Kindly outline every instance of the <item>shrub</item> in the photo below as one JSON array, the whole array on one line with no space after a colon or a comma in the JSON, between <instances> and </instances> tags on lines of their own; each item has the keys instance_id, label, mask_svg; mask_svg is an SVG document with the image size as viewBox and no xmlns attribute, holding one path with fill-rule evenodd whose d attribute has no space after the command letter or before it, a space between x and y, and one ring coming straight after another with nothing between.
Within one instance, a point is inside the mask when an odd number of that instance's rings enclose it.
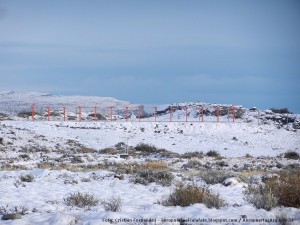
<instances>
[{"instance_id":1,"label":"shrub","mask_svg":"<svg viewBox=\"0 0 300 225\"><path fill-rule=\"evenodd\" d=\"M96 119L99 120L106 120L105 116L101 115L103 114L97 113L96 114ZM95 114L93 113L91 114L88 115L88 116L94 119L95 118Z\"/></svg>"},{"instance_id":2,"label":"shrub","mask_svg":"<svg viewBox=\"0 0 300 225\"><path fill-rule=\"evenodd\" d=\"M156 171L150 170L141 170L140 172L139 170L133 179L133 182L145 185L147 185L150 183L155 182L164 186L170 186L172 181L174 177L170 172L161 170Z\"/></svg>"},{"instance_id":3,"label":"shrub","mask_svg":"<svg viewBox=\"0 0 300 225\"><path fill-rule=\"evenodd\" d=\"M83 177L82 179L81 177L81 182L91 182L91 179L88 177Z\"/></svg>"},{"instance_id":4,"label":"shrub","mask_svg":"<svg viewBox=\"0 0 300 225\"><path fill-rule=\"evenodd\" d=\"M202 169L201 171L200 169L197 175L197 176L202 178L206 183L207 184L215 184L222 183L225 179L236 176L235 175L235 174L221 170L212 170Z\"/></svg>"},{"instance_id":5,"label":"shrub","mask_svg":"<svg viewBox=\"0 0 300 225\"><path fill-rule=\"evenodd\" d=\"M216 194L209 192L209 194L204 197L204 201L203 203L209 208L214 208L218 209L225 206L225 205L224 201L220 198L219 194Z\"/></svg>"},{"instance_id":6,"label":"shrub","mask_svg":"<svg viewBox=\"0 0 300 225\"><path fill-rule=\"evenodd\" d=\"M186 168L184 169L188 168L201 169L199 168L203 167L202 163L197 159L194 158L189 160L188 161L187 163L183 165L183 168Z\"/></svg>"},{"instance_id":7,"label":"shrub","mask_svg":"<svg viewBox=\"0 0 300 225\"><path fill-rule=\"evenodd\" d=\"M3 113L0 113L0 120L2 120L7 119L8 115Z\"/></svg>"},{"instance_id":8,"label":"shrub","mask_svg":"<svg viewBox=\"0 0 300 225\"><path fill-rule=\"evenodd\" d=\"M187 152L183 154L182 153L181 158L187 159L196 158L203 158L203 154L204 156L203 152Z\"/></svg>"},{"instance_id":9,"label":"shrub","mask_svg":"<svg viewBox=\"0 0 300 225\"><path fill-rule=\"evenodd\" d=\"M26 111L18 113L17 117L18 115L18 117L27 118L32 116L32 112ZM35 114L37 114L36 112Z\"/></svg>"},{"instance_id":10,"label":"shrub","mask_svg":"<svg viewBox=\"0 0 300 225\"><path fill-rule=\"evenodd\" d=\"M286 207L291 207L300 208L300 169L296 170L293 170L281 172L279 174L279 178L275 179L267 179L265 184L260 185L256 187L250 186L246 192L245 192L247 200L258 208L263 208L269 210L274 207L278 205Z\"/></svg>"},{"instance_id":11,"label":"shrub","mask_svg":"<svg viewBox=\"0 0 300 225\"><path fill-rule=\"evenodd\" d=\"M117 150L113 148L105 148L99 151L100 154L113 154L111 155L117 154Z\"/></svg>"},{"instance_id":12,"label":"shrub","mask_svg":"<svg viewBox=\"0 0 300 225\"><path fill-rule=\"evenodd\" d=\"M168 168L168 164L164 161L160 160L155 160L157 161L149 161L141 165L141 167L145 170L166 170Z\"/></svg>"},{"instance_id":13,"label":"shrub","mask_svg":"<svg viewBox=\"0 0 300 225\"><path fill-rule=\"evenodd\" d=\"M89 153L93 153L97 152L97 150L90 148L86 148L84 147L80 149L79 152L82 153L86 153L84 154Z\"/></svg>"},{"instance_id":14,"label":"shrub","mask_svg":"<svg viewBox=\"0 0 300 225\"><path fill-rule=\"evenodd\" d=\"M169 151L165 149L158 149L157 152L157 157L160 158L175 158L179 157L179 154L171 151Z\"/></svg>"},{"instance_id":15,"label":"shrub","mask_svg":"<svg viewBox=\"0 0 300 225\"><path fill-rule=\"evenodd\" d=\"M278 199L278 204L287 207L292 207L299 208L300 206L300 169L296 169L298 170L292 170L286 171L279 173L280 176L278 180L270 180L266 185L272 188L274 194Z\"/></svg>"},{"instance_id":16,"label":"shrub","mask_svg":"<svg viewBox=\"0 0 300 225\"><path fill-rule=\"evenodd\" d=\"M15 206L11 208L10 209L8 205L4 206L0 206L0 213L1 215L14 214L19 214L24 215L28 212L28 208L27 207L23 205L24 206Z\"/></svg>"},{"instance_id":17,"label":"shrub","mask_svg":"<svg viewBox=\"0 0 300 225\"><path fill-rule=\"evenodd\" d=\"M79 156L74 156L76 155L70 157L70 159L71 163L74 164L82 163L85 161Z\"/></svg>"},{"instance_id":18,"label":"shrub","mask_svg":"<svg viewBox=\"0 0 300 225\"><path fill-rule=\"evenodd\" d=\"M248 153L245 155L245 158L253 158L253 156Z\"/></svg>"},{"instance_id":19,"label":"shrub","mask_svg":"<svg viewBox=\"0 0 300 225\"><path fill-rule=\"evenodd\" d=\"M118 212L121 211L122 203L122 199L119 197L110 197L110 198L106 200L102 200L100 203L101 205L104 209L106 211Z\"/></svg>"},{"instance_id":20,"label":"shrub","mask_svg":"<svg viewBox=\"0 0 300 225\"><path fill-rule=\"evenodd\" d=\"M214 150L211 150L207 152L206 155L210 157L219 157L220 156L218 152Z\"/></svg>"},{"instance_id":21,"label":"shrub","mask_svg":"<svg viewBox=\"0 0 300 225\"><path fill-rule=\"evenodd\" d=\"M30 174L26 174L28 175L20 175L19 178L21 182L32 182L34 180L34 176Z\"/></svg>"},{"instance_id":22,"label":"shrub","mask_svg":"<svg viewBox=\"0 0 300 225\"><path fill-rule=\"evenodd\" d=\"M135 165L126 164L122 164L120 165L116 165L108 166L107 169L115 173L120 174L131 174L136 173L137 170L141 168Z\"/></svg>"},{"instance_id":23,"label":"shrub","mask_svg":"<svg viewBox=\"0 0 300 225\"><path fill-rule=\"evenodd\" d=\"M299 154L297 152L293 151L289 151L285 153L284 152L284 157L290 159L295 159L296 160L300 158Z\"/></svg>"},{"instance_id":24,"label":"shrub","mask_svg":"<svg viewBox=\"0 0 300 225\"><path fill-rule=\"evenodd\" d=\"M154 146L149 144L141 143L139 144L135 147L136 152L137 151L140 151L145 153L149 153L149 154L157 152L157 148Z\"/></svg>"},{"instance_id":25,"label":"shrub","mask_svg":"<svg viewBox=\"0 0 300 225\"><path fill-rule=\"evenodd\" d=\"M193 184L189 185L186 185L180 184L178 185L177 185L174 191L170 194L168 198L162 201L161 204L165 206L179 206L184 207L192 205L192 204L201 203L205 204L208 208L217 208L217 209L224 206L224 204L223 200L219 198L219 195L213 194L208 188L204 187L200 187Z\"/></svg>"},{"instance_id":26,"label":"shrub","mask_svg":"<svg viewBox=\"0 0 300 225\"><path fill-rule=\"evenodd\" d=\"M20 154L19 157L25 160L30 160L30 156L27 154Z\"/></svg>"},{"instance_id":27,"label":"shrub","mask_svg":"<svg viewBox=\"0 0 300 225\"><path fill-rule=\"evenodd\" d=\"M292 112L289 112L288 108L280 108L282 109L271 108L270 110L274 113L285 114L290 113Z\"/></svg>"},{"instance_id":28,"label":"shrub","mask_svg":"<svg viewBox=\"0 0 300 225\"><path fill-rule=\"evenodd\" d=\"M66 198L64 198L64 201L67 206L76 207L82 208L89 209L93 206L95 206L98 204L99 200L96 199L93 194L85 193L84 193L76 192L78 193L70 194L70 196Z\"/></svg>"},{"instance_id":29,"label":"shrub","mask_svg":"<svg viewBox=\"0 0 300 225\"><path fill-rule=\"evenodd\" d=\"M264 209L268 211L277 206L278 204L278 198L273 194L271 189L268 186L264 185L254 186L252 185L251 187L250 185L246 191L245 190L246 200L252 204L258 209Z\"/></svg>"}]
</instances>

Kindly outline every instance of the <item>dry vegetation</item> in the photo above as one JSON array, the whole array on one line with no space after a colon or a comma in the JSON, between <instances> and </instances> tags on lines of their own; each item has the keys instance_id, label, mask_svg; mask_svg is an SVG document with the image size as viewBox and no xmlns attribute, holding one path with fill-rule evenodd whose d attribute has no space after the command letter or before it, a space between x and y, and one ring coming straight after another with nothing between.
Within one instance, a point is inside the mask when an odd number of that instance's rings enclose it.
<instances>
[{"instance_id":1,"label":"dry vegetation","mask_svg":"<svg viewBox=\"0 0 300 225\"><path fill-rule=\"evenodd\" d=\"M300 159L300 157L298 153L294 151L289 151L285 153L284 156L285 158L297 160Z\"/></svg>"},{"instance_id":2,"label":"dry vegetation","mask_svg":"<svg viewBox=\"0 0 300 225\"><path fill-rule=\"evenodd\" d=\"M105 200L101 200L100 202L101 206L105 209L103 210L107 211L117 212L121 211L122 203L122 199L119 197L115 197L113 196Z\"/></svg>"},{"instance_id":3,"label":"dry vegetation","mask_svg":"<svg viewBox=\"0 0 300 225\"><path fill-rule=\"evenodd\" d=\"M208 208L220 208L224 206L224 203L222 199L220 199L219 195L212 193L208 188L204 187L200 187L194 184L185 185L181 183L176 185L176 187L174 191L164 200L160 203L165 206L180 206L184 207L192 205L192 204L201 203L205 204Z\"/></svg>"},{"instance_id":4,"label":"dry vegetation","mask_svg":"<svg viewBox=\"0 0 300 225\"><path fill-rule=\"evenodd\" d=\"M87 210L88 210L92 207L97 205L99 201L99 200L96 199L93 194L88 193L84 193L76 192L78 193L71 194L66 198L64 198L64 201L67 206L83 208Z\"/></svg>"},{"instance_id":5,"label":"dry vegetation","mask_svg":"<svg viewBox=\"0 0 300 225\"><path fill-rule=\"evenodd\" d=\"M149 161L145 163L141 164L141 166L140 167L145 170L167 170L168 168L168 163L166 161L160 160L155 160L157 161L150 160L152 161Z\"/></svg>"},{"instance_id":6,"label":"dry vegetation","mask_svg":"<svg viewBox=\"0 0 300 225\"><path fill-rule=\"evenodd\" d=\"M300 208L300 170L291 170L289 171L285 171L279 172L279 177L275 176L272 178L265 180L265 183L257 186L250 185L248 189L245 193L247 200L251 203L257 208L262 208L267 210L271 210L273 208L279 206Z\"/></svg>"},{"instance_id":7,"label":"dry vegetation","mask_svg":"<svg viewBox=\"0 0 300 225\"><path fill-rule=\"evenodd\" d=\"M174 175L168 171L162 170L139 170L135 175L132 180L135 184L137 183L145 185L147 185L150 183L155 182L162 185L163 186L169 186L171 185L174 178Z\"/></svg>"}]
</instances>

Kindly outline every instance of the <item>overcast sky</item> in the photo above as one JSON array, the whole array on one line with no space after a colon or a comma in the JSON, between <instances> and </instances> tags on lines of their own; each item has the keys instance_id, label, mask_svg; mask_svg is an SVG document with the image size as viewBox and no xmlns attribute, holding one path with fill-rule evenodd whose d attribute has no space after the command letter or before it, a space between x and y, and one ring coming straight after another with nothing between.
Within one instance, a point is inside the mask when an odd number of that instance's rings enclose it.
<instances>
[{"instance_id":1,"label":"overcast sky","mask_svg":"<svg viewBox=\"0 0 300 225\"><path fill-rule=\"evenodd\" d=\"M87 1L81 0L0 0L0 91L38 91L64 95L84 95L109 96L135 103L159 104L187 101L201 101L215 103L240 104L247 107L256 106L263 109L274 107L288 107L291 111L300 113L300 1L284 0L213 1L139 0L134 1L128 0L91 0Z\"/></svg>"}]
</instances>

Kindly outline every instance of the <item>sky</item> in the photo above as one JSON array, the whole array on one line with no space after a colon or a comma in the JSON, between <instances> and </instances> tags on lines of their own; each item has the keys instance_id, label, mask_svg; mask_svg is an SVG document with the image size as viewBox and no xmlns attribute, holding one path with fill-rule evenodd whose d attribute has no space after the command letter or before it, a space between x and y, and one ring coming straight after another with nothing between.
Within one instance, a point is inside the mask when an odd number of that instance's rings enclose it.
<instances>
[{"instance_id":1,"label":"sky","mask_svg":"<svg viewBox=\"0 0 300 225\"><path fill-rule=\"evenodd\" d=\"M246 107L256 106L261 109L288 107L292 112L300 113L300 0L211 0L207 1L179 0L106 0L50 0L0 0L0 91L30 91L47 92L58 95L85 95L113 97L134 103L151 104L162 104L198 101L213 103L242 105Z\"/></svg>"}]
</instances>

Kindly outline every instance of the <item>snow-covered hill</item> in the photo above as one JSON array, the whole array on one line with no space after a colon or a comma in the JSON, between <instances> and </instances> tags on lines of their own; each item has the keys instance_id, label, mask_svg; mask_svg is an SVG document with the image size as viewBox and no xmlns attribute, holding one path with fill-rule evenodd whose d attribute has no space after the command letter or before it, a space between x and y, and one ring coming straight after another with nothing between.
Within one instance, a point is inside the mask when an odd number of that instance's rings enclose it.
<instances>
[{"instance_id":1,"label":"snow-covered hill","mask_svg":"<svg viewBox=\"0 0 300 225\"><path fill-rule=\"evenodd\" d=\"M46 111L48 106L50 106L52 110L56 110L61 111L65 107L70 111L76 112L77 108L80 106L87 111L94 111L94 107L105 108L112 107L116 110L125 110L125 107L136 108L140 107L141 105L131 103L126 101L122 101L111 97L83 96L61 96L53 95L48 93L30 92L0 92L0 113L11 115L16 115L21 112L30 112L32 109L32 104L35 104L35 109L37 113Z\"/></svg>"}]
</instances>

